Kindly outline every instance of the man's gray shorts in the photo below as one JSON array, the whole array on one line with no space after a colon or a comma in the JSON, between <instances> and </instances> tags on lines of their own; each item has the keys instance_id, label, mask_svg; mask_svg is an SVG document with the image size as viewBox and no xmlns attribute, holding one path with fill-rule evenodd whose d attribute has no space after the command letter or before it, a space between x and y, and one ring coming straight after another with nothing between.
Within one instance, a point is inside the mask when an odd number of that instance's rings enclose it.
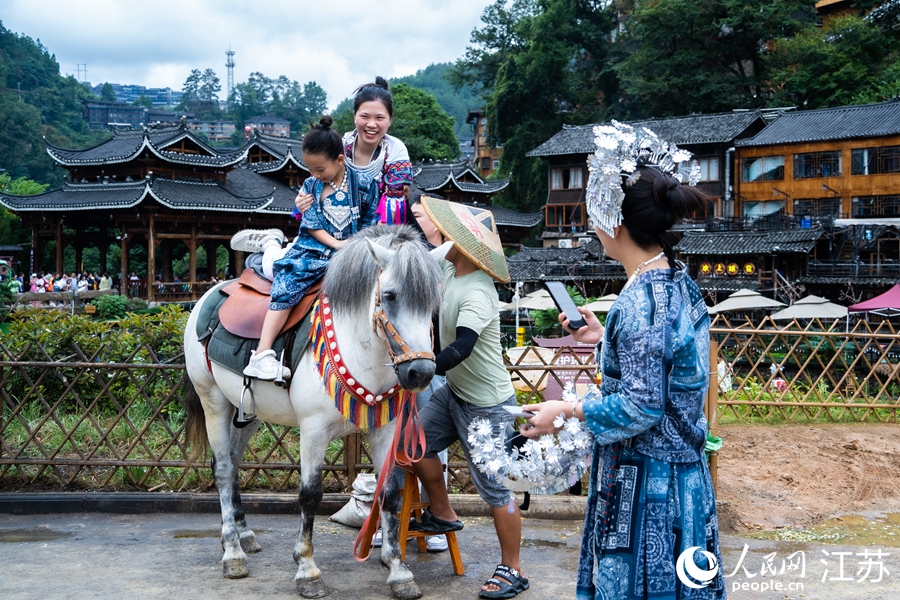
<instances>
[{"instance_id":1,"label":"man's gray shorts","mask_svg":"<svg viewBox=\"0 0 900 600\"><path fill-rule=\"evenodd\" d=\"M488 407L475 406L457 397L447 384L434 392L430 400L419 412L426 439L426 457L434 457L439 452L446 449L455 441L459 440L464 451L472 479L479 494L492 509L506 506L514 498L511 492L495 480L487 477L472 463L469 444L467 440L469 424L474 420L480 418L486 419L492 424L494 431L505 431L505 425L511 422L510 414L500 407L506 405L513 406L517 404L515 394L499 405Z\"/></svg>"}]
</instances>

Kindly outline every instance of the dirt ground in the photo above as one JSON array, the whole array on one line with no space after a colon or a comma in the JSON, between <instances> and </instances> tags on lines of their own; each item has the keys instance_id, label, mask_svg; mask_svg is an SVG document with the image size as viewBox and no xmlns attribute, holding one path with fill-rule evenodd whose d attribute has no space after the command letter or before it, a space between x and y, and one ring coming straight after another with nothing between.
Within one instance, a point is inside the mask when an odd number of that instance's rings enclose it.
<instances>
[{"instance_id":1,"label":"dirt ground","mask_svg":"<svg viewBox=\"0 0 900 600\"><path fill-rule=\"evenodd\" d=\"M742 425L719 426L719 434L725 443L719 454L717 499L720 503L719 521L723 531L741 532L790 526L808 526L836 516L900 512L900 424L839 424L835 425L746 426Z\"/></svg>"}]
</instances>

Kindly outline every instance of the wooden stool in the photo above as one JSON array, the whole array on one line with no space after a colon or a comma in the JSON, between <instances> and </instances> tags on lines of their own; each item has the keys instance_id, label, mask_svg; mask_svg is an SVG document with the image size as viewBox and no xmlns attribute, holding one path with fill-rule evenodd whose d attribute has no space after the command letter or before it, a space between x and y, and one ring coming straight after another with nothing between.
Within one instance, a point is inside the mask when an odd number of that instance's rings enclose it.
<instances>
[{"instance_id":1,"label":"wooden stool","mask_svg":"<svg viewBox=\"0 0 900 600\"><path fill-rule=\"evenodd\" d=\"M417 540L419 553L427 553L426 538L433 534L409 530L409 523L411 518L421 518L422 510L430 506L430 502L423 502L420 495L418 478L410 467L401 466L405 472L405 477L402 491L401 504L398 514L399 526L398 538L401 552L401 560L405 560L406 549L408 538L413 538ZM364 554L368 552L374 535L380 523L380 510L377 499L372 504L372 515L369 521L369 525L363 537L361 549ZM445 534L447 541L454 573L460 576L464 575L464 568L459 550L455 532L450 532Z\"/></svg>"}]
</instances>

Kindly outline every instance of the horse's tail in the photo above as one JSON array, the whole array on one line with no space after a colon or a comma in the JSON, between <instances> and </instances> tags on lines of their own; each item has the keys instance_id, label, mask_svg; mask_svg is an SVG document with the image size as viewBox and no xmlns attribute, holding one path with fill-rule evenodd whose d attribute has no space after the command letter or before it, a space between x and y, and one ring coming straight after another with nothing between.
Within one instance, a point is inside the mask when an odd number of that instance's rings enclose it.
<instances>
[{"instance_id":1,"label":"horse's tail","mask_svg":"<svg viewBox=\"0 0 900 600\"><path fill-rule=\"evenodd\" d=\"M187 378L183 402L187 415L185 427L187 447L191 449L187 461L192 462L202 458L209 446L205 420L205 415L200 398L191 380Z\"/></svg>"}]
</instances>

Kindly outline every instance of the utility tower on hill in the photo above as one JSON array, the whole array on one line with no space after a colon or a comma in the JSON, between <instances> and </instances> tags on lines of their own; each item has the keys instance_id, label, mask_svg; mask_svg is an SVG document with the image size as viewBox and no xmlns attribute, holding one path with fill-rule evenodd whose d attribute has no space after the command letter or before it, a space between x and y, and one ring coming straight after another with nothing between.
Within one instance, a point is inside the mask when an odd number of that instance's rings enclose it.
<instances>
[{"instance_id":1,"label":"utility tower on hill","mask_svg":"<svg viewBox=\"0 0 900 600\"><path fill-rule=\"evenodd\" d=\"M230 103L231 94L234 87L234 77L233 70L235 65L233 57L235 53L230 47L226 52L227 58L226 66L227 68L227 90L226 103Z\"/></svg>"}]
</instances>

